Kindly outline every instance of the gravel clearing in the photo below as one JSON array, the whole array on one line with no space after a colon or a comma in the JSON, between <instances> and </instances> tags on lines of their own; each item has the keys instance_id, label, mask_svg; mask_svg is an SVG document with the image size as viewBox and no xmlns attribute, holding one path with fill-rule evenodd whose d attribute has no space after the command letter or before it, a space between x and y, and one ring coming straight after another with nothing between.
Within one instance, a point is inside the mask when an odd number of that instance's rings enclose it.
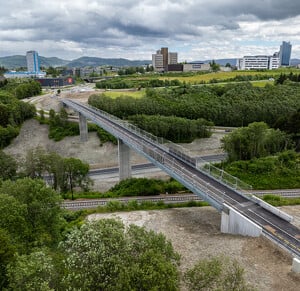
<instances>
[{"instance_id":1,"label":"gravel clearing","mask_svg":"<svg viewBox=\"0 0 300 291\"><path fill-rule=\"evenodd\" d=\"M199 259L219 255L229 256L238 260L238 261L245 270L247 281L255 286L259 290L265 291L270 290L294 291L299 290L300 282L300 276L291 272L291 258L283 251L264 238L252 238L220 233L220 215L216 210L211 207L203 207L199 208L184 208L163 210L123 212L104 214L93 214L88 217L89 221L105 218L112 218L121 219L125 225L134 224L140 226L144 226L157 232L162 232L172 243L175 249L181 256L181 264L180 269L182 273L193 266ZM180 290L186 290L184 286Z\"/></svg>"}]
</instances>

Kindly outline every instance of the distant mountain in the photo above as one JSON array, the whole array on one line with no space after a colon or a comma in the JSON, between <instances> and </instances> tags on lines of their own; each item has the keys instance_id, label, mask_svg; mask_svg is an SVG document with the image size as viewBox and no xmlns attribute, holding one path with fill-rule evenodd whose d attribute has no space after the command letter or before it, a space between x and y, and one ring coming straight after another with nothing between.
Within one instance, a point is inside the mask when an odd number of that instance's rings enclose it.
<instances>
[{"instance_id":1,"label":"distant mountain","mask_svg":"<svg viewBox=\"0 0 300 291\"><path fill-rule=\"evenodd\" d=\"M14 56L0 57L0 66L3 66L8 69L12 69L22 67L26 67L27 65L26 61L26 57L21 55L16 55Z\"/></svg>"},{"instance_id":2,"label":"distant mountain","mask_svg":"<svg viewBox=\"0 0 300 291\"><path fill-rule=\"evenodd\" d=\"M0 66L3 66L8 69L15 69L21 67L27 67L26 56L18 55L13 56L1 57L0 58ZM70 62L70 61L65 60L54 57L50 57L50 58L39 56L40 61L40 65L43 67L48 67L50 66L55 67L60 66L64 66Z\"/></svg>"},{"instance_id":3,"label":"distant mountain","mask_svg":"<svg viewBox=\"0 0 300 291\"><path fill-rule=\"evenodd\" d=\"M54 67L65 66L71 61L61 59L56 57L48 57L50 58L39 56L41 66L46 67Z\"/></svg>"},{"instance_id":4,"label":"distant mountain","mask_svg":"<svg viewBox=\"0 0 300 291\"><path fill-rule=\"evenodd\" d=\"M152 62L148 60L131 60L120 58L108 58L88 57L82 57L72 61L67 64L68 67L84 67L89 66L94 67L106 65L119 67L128 66L132 67L135 66L142 66L146 64L150 64Z\"/></svg>"},{"instance_id":5,"label":"distant mountain","mask_svg":"<svg viewBox=\"0 0 300 291\"><path fill-rule=\"evenodd\" d=\"M54 57L46 58L48 57L39 56L41 67L51 67L49 66L56 67L65 66L70 68L77 67L85 67L89 66L94 67L106 65L111 66L121 67L126 66L141 66L146 64L150 64L152 62L149 60L130 60L121 58L115 59L117 58L110 58L104 59L106 58L88 57L83 57L70 61ZM14 56L0 57L0 66L3 66L8 69L15 69L21 67L27 67L26 56L16 55Z\"/></svg>"}]
</instances>

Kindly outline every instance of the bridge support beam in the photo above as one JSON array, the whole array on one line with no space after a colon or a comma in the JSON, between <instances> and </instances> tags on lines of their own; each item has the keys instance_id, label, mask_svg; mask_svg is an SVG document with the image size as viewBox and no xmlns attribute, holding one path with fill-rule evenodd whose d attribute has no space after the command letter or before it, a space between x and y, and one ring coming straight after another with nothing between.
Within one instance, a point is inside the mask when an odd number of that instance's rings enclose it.
<instances>
[{"instance_id":1,"label":"bridge support beam","mask_svg":"<svg viewBox=\"0 0 300 291\"><path fill-rule=\"evenodd\" d=\"M222 211L221 222L221 233L240 234L238 235L257 237L261 235L262 231L262 228L254 223L231 207L225 204L223 204L224 207Z\"/></svg>"},{"instance_id":2,"label":"bridge support beam","mask_svg":"<svg viewBox=\"0 0 300 291\"><path fill-rule=\"evenodd\" d=\"M85 116L83 116L79 111L79 121L80 135L80 139L82 142L86 142L88 139L88 133L87 120Z\"/></svg>"},{"instance_id":3,"label":"bridge support beam","mask_svg":"<svg viewBox=\"0 0 300 291\"><path fill-rule=\"evenodd\" d=\"M120 181L131 177L131 173L130 154L130 148L120 139L118 139L118 149L119 169L119 179Z\"/></svg>"}]
</instances>

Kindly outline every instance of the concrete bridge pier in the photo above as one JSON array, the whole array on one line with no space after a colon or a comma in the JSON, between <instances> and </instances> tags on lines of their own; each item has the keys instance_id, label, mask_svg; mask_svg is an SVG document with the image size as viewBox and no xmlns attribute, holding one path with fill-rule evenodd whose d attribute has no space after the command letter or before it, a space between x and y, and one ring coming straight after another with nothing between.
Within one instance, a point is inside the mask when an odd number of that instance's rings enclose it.
<instances>
[{"instance_id":1,"label":"concrete bridge pier","mask_svg":"<svg viewBox=\"0 0 300 291\"><path fill-rule=\"evenodd\" d=\"M221 216L221 233L240 234L238 235L257 237L261 235L262 233L262 228L235 210L231 207L226 204L223 204L223 208Z\"/></svg>"},{"instance_id":2,"label":"concrete bridge pier","mask_svg":"<svg viewBox=\"0 0 300 291\"><path fill-rule=\"evenodd\" d=\"M119 179L120 181L131 177L131 173L130 154L130 148L120 139L118 139L118 149L119 169Z\"/></svg>"},{"instance_id":3,"label":"concrete bridge pier","mask_svg":"<svg viewBox=\"0 0 300 291\"><path fill-rule=\"evenodd\" d=\"M83 116L79 111L79 121L80 135L80 139L82 142L86 142L88 139L88 133L87 120L85 116Z\"/></svg>"}]
</instances>

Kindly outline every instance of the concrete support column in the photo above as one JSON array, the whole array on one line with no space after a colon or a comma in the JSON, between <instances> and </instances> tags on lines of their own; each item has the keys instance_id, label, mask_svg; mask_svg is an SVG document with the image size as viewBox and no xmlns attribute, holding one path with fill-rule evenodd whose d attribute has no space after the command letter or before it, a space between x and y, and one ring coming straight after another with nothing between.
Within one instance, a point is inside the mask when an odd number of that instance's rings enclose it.
<instances>
[{"instance_id":1,"label":"concrete support column","mask_svg":"<svg viewBox=\"0 0 300 291\"><path fill-rule=\"evenodd\" d=\"M88 139L88 130L86 117L84 116L79 112L79 122L80 134L80 138L82 142L86 142Z\"/></svg>"},{"instance_id":2,"label":"concrete support column","mask_svg":"<svg viewBox=\"0 0 300 291\"><path fill-rule=\"evenodd\" d=\"M118 149L119 169L119 179L120 181L131 177L131 173L130 156L130 148L120 139L118 139Z\"/></svg>"},{"instance_id":3,"label":"concrete support column","mask_svg":"<svg viewBox=\"0 0 300 291\"><path fill-rule=\"evenodd\" d=\"M262 228L256 224L251 221L247 218L229 206L225 204L224 203L224 208L221 215L221 232L225 233L236 234L240 234L240 235L256 237L260 236L262 232Z\"/></svg>"}]
</instances>

